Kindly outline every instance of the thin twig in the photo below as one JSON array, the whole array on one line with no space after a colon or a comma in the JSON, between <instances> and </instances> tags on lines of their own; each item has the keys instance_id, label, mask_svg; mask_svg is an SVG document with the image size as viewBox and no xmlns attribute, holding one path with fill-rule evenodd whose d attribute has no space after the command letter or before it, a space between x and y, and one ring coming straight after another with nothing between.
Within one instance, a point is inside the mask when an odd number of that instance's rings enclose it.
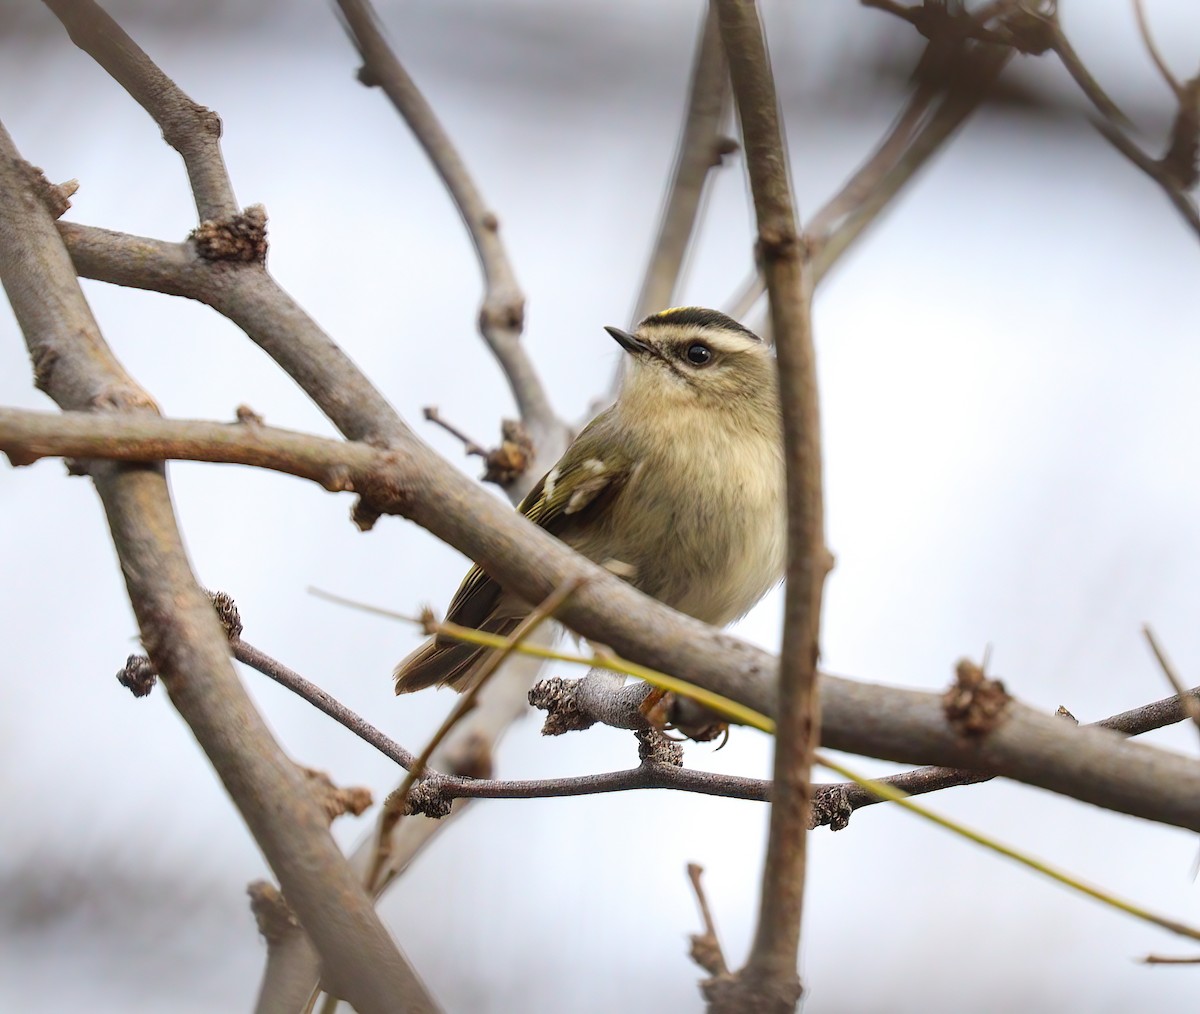
<instances>
[{"instance_id":1,"label":"thin twig","mask_svg":"<svg viewBox=\"0 0 1200 1014\"><path fill-rule=\"evenodd\" d=\"M1056 15L1051 18L1053 38L1053 50L1085 96L1093 105L1104 119L1115 125L1127 126L1130 121L1126 115L1099 84L1078 55L1063 31Z\"/></svg>"},{"instance_id":2,"label":"thin twig","mask_svg":"<svg viewBox=\"0 0 1200 1014\"><path fill-rule=\"evenodd\" d=\"M441 416L439 409L435 406L428 406L423 409L423 417L428 421L440 427L460 441L463 445L465 453L469 456L487 457L488 451L480 445L462 431Z\"/></svg>"},{"instance_id":3,"label":"thin twig","mask_svg":"<svg viewBox=\"0 0 1200 1014\"><path fill-rule=\"evenodd\" d=\"M374 884L386 860L385 846L393 826L405 812L409 794L415 782L424 774L430 757L450 732L475 705L476 697L501 665L525 639L556 612L582 584L583 579L575 578L563 584L524 617L506 640L504 647L493 651L485 658L473 683L459 696L454 706L411 766L399 788L388 797L380 824L379 838L381 849L369 881Z\"/></svg>"},{"instance_id":4,"label":"thin twig","mask_svg":"<svg viewBox=\"0 0 1200 1014\"><path fill-rule=\"evenodd\" d=\"M765 802L770 798L770 782L766 780L653 763L644 763L635 768L578 776L517 780L457 778L447 775L435 775L420 783L423 813L441 809L441 804L457 799L537 799L612 793L632 790L665 789L738 800Z\"/></svg>"},{"instance_id":5,"label":"thin twig","mask_svg":"<svg viewBox=\"0 0 1200 1014\"><path fill-rule=\"evenodd\" d=\"M645 762L637 768L574 777L516 780L466 777L428 768L421 783L421 811L431 815L445 812L446 805L456 799L541 799L645 789L667 789L752 801L769 801L771 781ZM232 641L235 657L308 701L404 769L410 770L417 757L316 685L242 639ZM1133 737L1173 725L1191 717L1189 703L1200 708L1200 686L1176 696L1162 699L1090 724ZM812 785L817 802L813 816L813 828L829 824L840 830L854 810L887 801L854 782ZM991 774L944 767L923 767L874 780L912 796L985 782L995 777ZM349 601L320 592L334 601Z\"/></svg>"},{"instance_id":6,"label":"thin twig","mask_svg":"<svg viewBox=\"0 0 1200 1014\"><path fill-rule=\"evenodd\" d=\"M1192 722L1200 729L1200 701L1189 695L1183 682L1169 659L1149 624L1144 624L1142 628L1143 633L1165 676Z\"/></svg>"},{"instance_id":7,"label":"thin twig","mask_svg":"<svg viewBox=\"0 0 1200 1014\"><path fill-rule=\"evenodd\" d=\"M875 150L843 185L840 190L810 217L805 227L811 237L822 237L842 219L865 201L876 189L884 172L898 162L916 138L918 128L926 117L938 95L938 90L926 81L919 81L911 97Z\"/></svg>"},{"instance_id":8,"label":"thin twig","mask_svg":"<svg viewBox=\"0 0 1200 1014\"><path fill-rule=\"evenodd\" d=\"M743 969L709 996L715 1011L753 1009L791 1011L800 997L800 985L796 970L806 867L811 765L819 733L817 670L822 590L831 562L824 538L820 421L811 313L812 277L809 262L798 233L774 81L763 30L754 0L716 0L740 123L758 226L758 253L766 283L779 372L788 514L788 544L783 643L780 655L773 792L758 924L749 957Z\"/></svg>"},{"instance_id":9,"label":"thin twig","mask_svg":"<svg viewBox=\"0 0 1200 1014\"><path fill-rule=\"evenodd\" d=\"M259 649L238 637L230 642L234 657L310 703L404 769L411 770L416 762L416 756L318 686Z\"/></svg>"},{"instance_id":10,"label":"thin twig","mask_svg":"<svg viewBox=\"0 0 1200 1014\"><path fill-rule=\"evenodd\" d=\"M1031 855L915 803L894 788L857 775L839 763L819 755L816 761L843 777L853 778L868 789L874 788L879 794L903 809L923 819L980 845L1068 888L1102 903L1118 911L1147 922L1173 933L1200 941L1200 929L1151 911L1140 905L1118 897Z\"/></svg>"},{"instance_id":11,"label":"thin twig","mask_svg":"<svg viewBox=\"0 0 1200 1014\"><path fill-rule=\"evenodd\" d=\"M716 931L715 925L701 881L703 868L695 863L689 863L687 867L688 876L700 910L704 933L690 936L692 959L713 976L727 975L729 970Z\"/></svg>"},{"instance_id":12,"label":"thin twig","mask_svg":"<svg viewBox=\"0 0 1200 1014\"><path fill-rule=\"evenodd\" d=\"M421 812L431 815L446 813L449 803L458 799L533 799L608 793L640 789L669 789L741 800L762 801L769 800L770 781L723 774L646 761L635 768L597 774L560 778L509 780L455 775L431 767L432 749L423 761L321 688L262 651L239 638L231 641L234 657L310 703L408 772L420 770Z\"/></svg>"},{"instance_id":13,"label":"thin twig","mask_svg":"<svg viewBox=\"0 0 1200 1014\"><path fill-rule=\"evenodd\" d=\"M1144 8L1143 0L1132 0L1135 15L1140 35L1147 51L1163 79L1178 99L1182 99L1184 95L1184 90L1182 85L1170 69L1157 46L1152 35Z\"/></svg>"},{"instance_id":14,"label":"thin twig","mask_svg":"<svg viewBox=\"0 0 1200 1014\"><path fill-rule=\"evenodd\" d=\"M484 276L485 293L479 316L479 329L505 374L523 420L532 433L536 446L563 427L549 403L544 387L520 339L524 324L524 298L499 233L499 219L487 206L461 156L434 111L387 43L372 5L366 0L337 0L346 29L364 61L359 78L365 85L381 87L412 131L444 183L468 231Z\"/></svg>"}]
</instances>

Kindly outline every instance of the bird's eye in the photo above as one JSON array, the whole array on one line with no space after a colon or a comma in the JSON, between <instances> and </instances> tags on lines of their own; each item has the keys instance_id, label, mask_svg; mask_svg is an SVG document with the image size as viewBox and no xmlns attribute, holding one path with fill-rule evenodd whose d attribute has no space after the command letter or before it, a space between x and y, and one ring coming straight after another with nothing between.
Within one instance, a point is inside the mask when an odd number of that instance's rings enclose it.
<instances>
[{"instance_id":1,"label":"bird's eye","mask_svg":"<svg viewBox=\"0 0 1200 1014\"><path fill-rule=\"evenodd\" d=\"M694 343L687 349L686 356L688 362L695 366L704 366L711 362L712 358L712 353L708 346L700 343Z\"/></svg>"}]
</instances>

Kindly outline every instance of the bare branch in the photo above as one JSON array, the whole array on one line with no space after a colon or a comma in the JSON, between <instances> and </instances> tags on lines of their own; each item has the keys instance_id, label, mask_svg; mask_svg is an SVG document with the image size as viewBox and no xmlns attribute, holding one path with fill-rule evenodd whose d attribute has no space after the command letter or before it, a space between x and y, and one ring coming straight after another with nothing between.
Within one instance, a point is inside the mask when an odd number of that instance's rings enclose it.
<instances>
[{"instance_id":1,"label":"bare branch","mask_svg":"<svg viewBox=\"0 0 1200 1014\"><path fill-rule=\"evenodd\" d=\"M472 239L484 277L486 290L479 317L480 331L504 371L522 418L538 445L565 430L546 398L545 390L520 339L524 324L524 299L499 234L499 219L486 205L463 160L433 110L386 41L373 8L367 0L337 0L344 23L364 62L359 76L364 85L381 87L405 120L442 179Z\"/></svg>"},{"instance_id":2,"label":"bare branch","mask_svg":"<svg viewBox=\"0 0 1200 1014\"><path fill-rule=\"evenodd\" d=\"M443 417L435 406L427 406L423 411L424 418L440 427L462 442L466 455L484 458L486 468L481 481L494 483L504 488L510 487L529 471L529 463L533 460L536 450L523 424L518 420L502 420L501 444L491 450L487 450Z\"/></svg>"},{"instance_id":3,"label":"bare branch","mask_svg":"<svg viewBox=\"0 0 1200 1014\"><path fill-rule=\"evenodd\" d=\"M798 233L773 75L755 0L715 0L741 126L758 227L758 252L768 293L771 325L777 352L787 485L788 539L783 645L780 654L773 793L758 926L747 963L728 983L712 982L707 992L715 1012L752 1009L791 1011L800 998L800 985L796 970L806 866L806 845L810 808L810 771L819 734L817 675L822 589L832 562L824 540L822 469L817 381L811 317L812 273Z\"/></svg>"},{"instance_id":4,"label":"bare branch","mask_svg":"<svg viewBox=\"0 0 1200 1014\"><path fill-rule=\"evenodd\" d=\"M249 884L248 890L251 900L251 909L267 946L267 961L255 1008L256 1014L292 1014L303 1009L312 994L313 986L306 971L308 965L318 965L319 958L310 941L281 894L274 886L262 881Z\"/></svg>"},{"instance_id":5,"label":"bare branch","mask_svg":"<svg viewBox=\"0 0 1200 1014\"><path fill-rule=\"evenodd\" d=\"M742 322L765 292L765 283L761 273L756 266L739 288L729 299L725 305L725 312L731 317Z\"/></svg>"},{"instance_id":6,"label":"bare branch","mask_svg":"<svg viewBox=\"0 0 1200 1014\"><path fill-rule=\"evenodd\" d=\"M1085 96L1093 105L1103 118L1115 126L1129 124L1128 118L1099 84L1078 55L1062 30L1056 14L1049 21L1052 33L1052 49Z\"/></svg>"},{"instance_id":7,"label":"bare branch","mask_svg":"<svg viewBox=\"0 0 1200 1014\"><path fill-rule=\"evenodd\" d=\"M981 104L1012 56L1012 50L993 46L969 45L960 39L949 53L942 53L942 43L931 39L928 55L938 51L937 59L928 61L937 68L934 80L920 83L899 118L877 148L834 197L814 215L805 230L812 244L814 284L818 283L876 218L887 208L902 189L939 150Z\"/></svg>"},{"instance_id":8,"label":"bare branch","mask_svg":"<svg viewBox=\"0 0 1200 1014\"><path fill-rule=\"evenodd\" d=\"M882 8L913 23L922 33L934 40L939 32L957 32L964 37L988 40L1024 53L1053 52L1100 115L1091 122L1117 150L1160 185L1192 229L1200 236L1200 212L1187 191L1196 181L1196 152L1200 144L1200 77L1181 84L1169 73L1149 34L1139 2L1135 4L1140 29L1150 54L1178 100L1179 110L1172 130L1171 143L1165 156L1157 160L1143 152L1125 133L1129 120L1082 62L1062 29L1055 4L1044 3L1031 9L1020 3L993 3L971 14L952 15L942 11L933 17L934 8L903 7L888 0L864 0L868 5Z\"/></svg>"},{"instance_id":9,"label":"bare branch","mask_svg":"<svg viewBox=\"0 0 1200 1014\"><path fill-rule=\"evenodd\" d=\"M436 406L428 406L423 409L423 415L426 420L438 426L457 439L462 443L465 453L469 456L487 457L487 450L462 431L441 416L440 411Z\"/></svg>"},{"instance_id":10,"label":"bare branch","mask_svg":"<svg viewBox=\"0 0 1200 1014\"><path fill-rule=\"evenodd\" d=\"M1114 125L1102 119L1093 119L1093 126L1122 154L1159 185L1193 231L1200 237L1200 213L1194 200L1186 193L1181 190L1173 174L1167 171L1162 161L1153 158L1140 149L1129 137Z\"/></svg>"},{"instance_id":11,"label":"bare branch","mask_svg":"<svg viewBox=\"0 0 1200 1014\"><path fill-rule=\"evenodd\" d=\"M1142 963L1149 965L1193 965L1200 964L1200 956L1168 956L1152 954L1146 956L1142 959Z\"/></svg>"},{"instance_id":12,"label":"bare branch","mask_svg":"<svg viewBox=\"0 0 1200 1014\"><path fill-rule=\"evenodd\" d=\"M102 462L88 467L105 509L143 641L171 699L205 751L312 938L332 987L363 1011L434 1011L436 1006L387 933L330 836L324 816L295 765L281 752L241 685L229 661L227 642L209 600L192 576L175 521L162 465L133 466ZM154 404L116 362L99 332L50 215L30 195L27 172L7 133L0 127L0 273L34 361L40 387L65 409L78 410L85 422L122 407L129 419L154 419Z\"/></svg>"},{"instance_id":13,"label":"bare branch","mask_svg":"<svg viewBox=\"0 0 1200 1014\"><path fill-rule=\"evenodd\" d=\"M1165 676L1191 721L1200 729L1200 701L1189 695L1175 668L1169 659L1149 624L1143 624L1143 633Z\"/></svg>"},{"instance_id":14,"label":"bare branch","mask_svg":"<svg viewBox=\"0 0 1200 1014\"><path fill-rule=\"evenodd\" d=\"M382 446L412 438L409 430L389 402L309 315L258 264L214 264L198 256L191 242L173 243L70 223L58 223L59 231L81 276L113 284L187 297L210 306L244 330L308 395L346 437Z\"/></svg>"},{"instance_id":15,"label":"bare branch","mask_svg":"<svg viewBox=\"0 0 1200 1014\"><path fill-rule=\"evenodd\" d=\"M1097 728L1107 729L1125 736L1134 737L1190 719L1193 706L1200 706L1200 687L1196 687L1179 696L1168 697L1089 724ZM855 782L814 785L813 827L829 824L835 831L845 827L853 811L884 801ZM916 795L988 781L994 776L983 772L936 766L930 766L876 779L910 795ZM1078 724L1064 709L1060 709L1074 724Z\"/></svg>"},{"instance_id":16,"label":"bare branch","mask_svg":"<svg viewBox=\"0 0 1200 1014\"><path fill-rule=\"evenodd\" d=\"M1183 87L1167 65L1153 38L1148 22L1144 8L1143 0L1133 0L1133 7L1140 35L1148 53L1163 79L1178 99L1183 99Z\"/></svg>"},{"instance_id":17,"label":"bare branch","mask_svg":"<svg viewBox=\"0 0 1200 1014\"><path fill-rule=\"evenodd\" d=\"M416 440L388 449L297 434L257 425L184 422L130 414L64 416L0 408L0 447L16 464L46 455L143 460L176 458L253 464L363 493L374 508L408 517L475 560L525 600L539 601L574 575L586 576L587 582L561 609L563 624L622 655L732 699L766 716L774 715L776 659L766 652L667 608L579 555L502 504ZM977 741L962 738L947 722L939 695L865 683L822 674L822 743L829 749L860 753L905 763L935 763L996 773L1121 812L1200 831L1200 765L1163 749L1122 742L1103 729L1074 728L1014 701L1002 726Z\"/></svg>"},{"instance_id":18,"label":"bare branch","mask_svg":"<svg viewBox=\"0 0 1200 1014\"><path fill-rule=\"evenodd\" d=\"M715 924L711 914L701 880L703 868L695 863L689 863L687 869L688 874L701 914L704 933L690 936L690 953L692 959L712 976L717 977L727 975L729 971L716 931Z\"/></svg>"},{"instance_id":19,"label":"bare branch","mask_svg":"<svg viewBox=\"0 0 1200 1014\"><path fill-rule=\"evenodd\" d=\"M414 755L322 689L269 655L239 638L231 640L234 657L307 701L406 770L411 770L416 760Z\"/></svg>"},{"instance_id":20,"label":"bare branch","mask_svg":"<svg viewBox=\"0 0 1200 1014\"><path fill-rule=\"evenodd\" d=\"M472 798L526 799L581 795L641 789L671 789L744 800L769 801L771 781L662 765L656 767L645 763L637 768L580 777L519 780L502 780L451 775L431 769L420 786L418 810L432 817L446 813L452 800ZM234 656L309 701L402 767L410 769L415 756L312 683L240 639L233 640ZM1132 737L1194 718L1194 710L1200 707L1200 686L1090 724ZM810 827L831 826L834 831L846 828L853 811L885 801L855 781L812 785L814 801ZM913 796L990 781L993 774L931 765L874 780ZM641 716L640 705L643 695L587 713L582 729L598 721L619 728L632 728ZM583 681L549 680L539 685L568 684L578 687Z\"/></svg>"},{"instance_id":21,"label":"bare branch","mask_svg":"<svg viewBox=\"0 0 1200 1014\"><path fill-rule=\"evenodd\" d=\"M386 864L386 848L392 828L406 811L408 796L414 784L425 772L430 758L458 723L474 708L477 697L500 667L524 641L560 608L582 583L583 579L575 578L556 589L542 602L528 613L513 631L503 648L492 652L485 659L474 682L459 696L447 716L408 770L407 775L398 789L388 797L379 825L380 849L367 882L373 884L379 881L380 872Z\"/></svg>"},{"instance_id":22,"label":"bare branch","mask_svg":"<svg viewBox=\"0 0 1200 1014\"><path fill-rule=\"evenodd\" d=\"M827 201L807 222L806 231L812 237L823 237L836 223L856 209L875 192L885 171L896 163L905 153L916 137L917 129L925 119L937 96L936 89L927 82L921 81L898 117L871 155L832 198Z\"/></svg>"},{"instance_id":23,"label":"bare branch","mask_svg":"<svg viewBox=\"0 0 1200 1014\"><path fill-rule=\"evenodd\" d=\"M108 14L92 0L43 0L66 28L72 41L108 72L146 111L161 129L164 140L183 157L200 219L221 220L234 216L239 210L220 149L221 122L216 113L194 102L168 77L152 61Z\"/></svg>"},{"instance_id":24,"label":"bare branch","mask_svg":"<svg viewBox=\"0 0 1200 1014\"><path fill-rule=\"evenodd\" d=\"M685 255L696 228L703 194L712 169L721 166L722 156L729 153L731 141L720 134L729 109L730 97L728 69L714 10L710 7L704 21L694 58L685 117L655 243L635 306L634 322L673 303Z\"/></svg>"}]
</instances>

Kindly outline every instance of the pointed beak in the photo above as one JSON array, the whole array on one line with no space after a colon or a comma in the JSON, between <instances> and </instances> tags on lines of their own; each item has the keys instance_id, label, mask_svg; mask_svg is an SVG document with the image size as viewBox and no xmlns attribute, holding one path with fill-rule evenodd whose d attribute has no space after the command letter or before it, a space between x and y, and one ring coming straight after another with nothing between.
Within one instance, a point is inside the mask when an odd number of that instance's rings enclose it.
<instances>
[{"instance_id":1,"label":"pointed beak","mask_svg":"<svg viewBox=\"0 0 1200 1014\"><path fill-rule=\"evenodd\" d=\"M637 355L651 351L651 346L627 331L611 326L605 326L605 330L621 345L624 350L631 354Z\"/></svg>"}]
</instances>

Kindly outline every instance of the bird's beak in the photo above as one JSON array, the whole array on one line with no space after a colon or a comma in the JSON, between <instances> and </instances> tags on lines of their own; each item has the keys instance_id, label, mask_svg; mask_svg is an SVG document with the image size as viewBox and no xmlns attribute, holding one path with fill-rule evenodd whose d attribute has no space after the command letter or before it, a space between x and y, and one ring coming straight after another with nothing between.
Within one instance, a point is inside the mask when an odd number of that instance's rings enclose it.
<instances>
[{"instance_id":1,"label":"bird's beak","mask_svg":"<svg viewBox=\"0 0 1200 1014\"><path fill-rule=\"evenodd\" d=\"M628 332L619 328L606 325L605 329L628 353L636 355L652 351L652 346Z\"/></svg>"}]
</instances>

